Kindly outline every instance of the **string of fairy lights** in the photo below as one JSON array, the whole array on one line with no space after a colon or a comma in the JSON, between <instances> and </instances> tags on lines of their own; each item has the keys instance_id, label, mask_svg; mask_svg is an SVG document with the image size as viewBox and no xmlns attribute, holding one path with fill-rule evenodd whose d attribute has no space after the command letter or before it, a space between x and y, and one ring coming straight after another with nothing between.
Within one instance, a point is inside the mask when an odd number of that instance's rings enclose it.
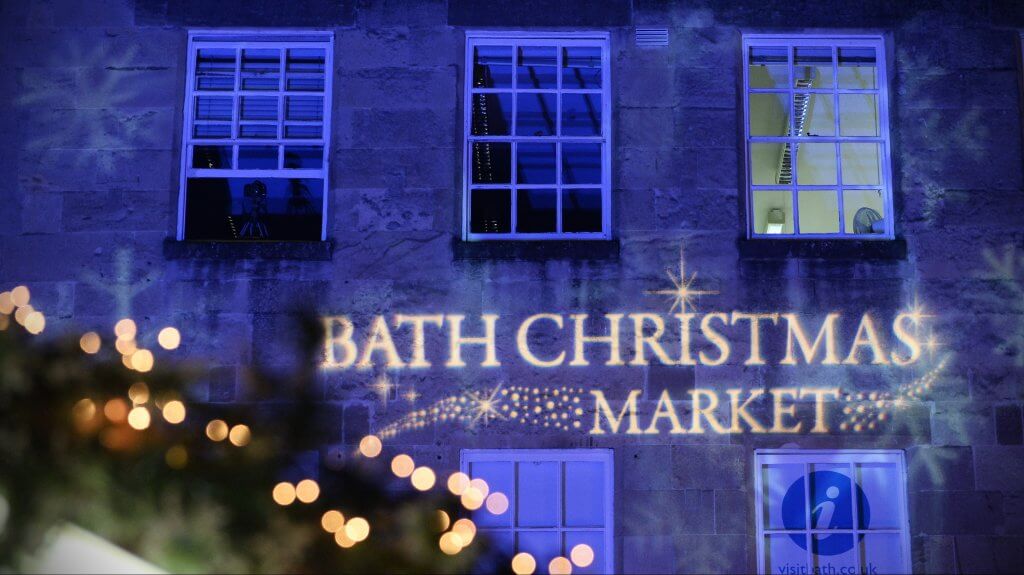
<instances>
[{"instance_id":1,"label":"string of fairy lights","mask_svg":"<svg viewBox=\"0 0 1024 575\"><path fill-rule=\"evenodd\" d=\"M481 425L488 425L493 421L505 421L515 424L566 431L581 428L584 412L581 401L585 391L581 388L566 386L545 388L498 384L486 390L468 390L459 394L443 398L426 407L412 411L377 431L381 438L391 438L401 433L421 429L429 425L448 423L461 424L471 429Z\"/></svg>"},{"instance_id":2,"label":"string of fairy lights","mask_svg":"<svg viewBox=\"0 0 1024 575\"><path fill-rule=\"evenodd\" d=\"M539 426L566 429L579 426L581 389L549 389L497 386L485 393L471 392L439 402L429 409L418 411L376 435L367 435L359 442L358 455L370 460L383 454L382 436L390 437L402 431L426 425L428 421L459 421L472 425L498 419L508 419ZM185 423L188 412L184 399L173 393L154 394L143 380L130 385L124 397L114 397L103 400L87 397L79 399L71 409L72 426L81 435L98 435L101 445L112 451L129 450L140 434L150 428L157 417L174 426ZM497 515L505 513L511 505L507 494L490 490L486 480L455 471L446 478L445 487L468 513L480 510ZM32 335L40 335L46 328L45 313L32 307L30 290L25 286L18 286L9 291L0 292L0 330L8 329L12 319ZM143 375L153 370L155 361L153 351L141 346L138 326L131 318L122 318L113 325L113 342L125 368ZM339 509L328 509L321 515L320 525L342 550L351 548L371 537L371 524L367 518L356 516L348 517ZM438 546L445 555L456 555L476 541L477 527L470 517L452 519L446 511L438 509L437 514ZM416 491L426 492L438 488L438 473L427 464L418 465L409 454L400 453L391 458L390 469L395 477L408 480ZM270 496L276 504L282 506L315 504L322 493L316 479L306 478L294 483L283 481L271 487ZM253 433L248 425L213 418L203 427L207 439L213 443L225 442L235 448L245 448L252 440ZM594 550L586 544L578 544L571 549L568 557L559 556L549 560L547 572L558 575L570 575L574 567L585 568L594 562ZM528 552L520 552L511 559L511 570L518 575L530 575L537 570L537 559ZM165 451L165 462L171 469L181 469L188 464L188 450L177 443ZM166 326L156 336L159 347L171 352L181 345L181 334L177 328ZM79 337L79 346L84 354L97 355L103 347L103 335L91 330Z\"/></svg>"}]
</instances>

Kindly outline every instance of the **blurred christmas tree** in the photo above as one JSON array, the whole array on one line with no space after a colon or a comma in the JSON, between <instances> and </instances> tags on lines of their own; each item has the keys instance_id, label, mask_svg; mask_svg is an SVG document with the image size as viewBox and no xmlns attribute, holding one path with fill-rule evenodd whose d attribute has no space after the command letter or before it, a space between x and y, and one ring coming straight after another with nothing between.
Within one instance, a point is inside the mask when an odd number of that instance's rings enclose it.
<instances>
[{"instance_id":1,"label":"blurred christmas tree","mask_svg":"<svg viewBox=\"0 0 1024 575\"><path fill-rule=\"evenodd\" d=\"M314 398L316 375L312 366L283 380L252 373L254 389L274 389L273 408L236 404L211 406L188 399L201 371L163 359L140 347L134 322L123 318L105 342L99 333L43 338L46 320L41 311L33 309L26 287L0 293L0 570L25 570L53 530L63 525L78 525L166 570L176 572L467 572L476 567L491 571L510 563L489 551L469 519L457 520L461 500L453 495L468 489L468 479L458 474L447 482L451 492L438 485L432 469L412 476L416 490L392 489L387 463L378 460L380 440L370 435L335 469L302 473L296 465L296 456L321 450L318 431L328 422ZM176 349L182 336L173 328L164 328L157 339L164 349ZM318 332L309 321L301 348L312 354Z\"/></svg>"}]
</instances>

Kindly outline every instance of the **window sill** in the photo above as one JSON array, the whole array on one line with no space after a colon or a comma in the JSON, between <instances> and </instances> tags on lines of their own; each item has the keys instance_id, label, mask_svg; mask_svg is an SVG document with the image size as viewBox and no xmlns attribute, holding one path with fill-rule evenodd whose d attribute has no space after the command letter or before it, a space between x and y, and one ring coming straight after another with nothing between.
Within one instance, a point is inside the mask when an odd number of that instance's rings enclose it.
<instances>
[{"instance_id":1,"label":"window sill","mask_svg":"<svg viewBox=\"0 0 1024 575\"><path fill-rule=\"evenodd\" d=\"M328 261L332 260L333 241L215 241L179 241L172 238L164 240L163 253L167 260L192 259L235 260L285 260Z\"/></svg>"},{"instance_id":2,"label":"window sill","mask_svg":"<svg viewBox=\"0 0 1024 575\"><path fill-rule=\"evenodd\" d=\"M907 245L904 239L898 237L892 240L811 240L789 239L739 239L737 243L740 259L785 259L789 258L806 259L897 261L907 259Z\"/></svg>"},{"instance_id":3,"label":"window sill","mask_svg":"<svg viewBox=\"0 0 1024 575\"><path fill-rule=\"evenodd\" d=\"M488 260L532 261L567 260L585 261L592 260L619 261L620 244L617 239L605 240L562 240L516 241L512 240L464 241L459 238L454 238L451 244L455 261Z\"/></svg>"}]
</instances>

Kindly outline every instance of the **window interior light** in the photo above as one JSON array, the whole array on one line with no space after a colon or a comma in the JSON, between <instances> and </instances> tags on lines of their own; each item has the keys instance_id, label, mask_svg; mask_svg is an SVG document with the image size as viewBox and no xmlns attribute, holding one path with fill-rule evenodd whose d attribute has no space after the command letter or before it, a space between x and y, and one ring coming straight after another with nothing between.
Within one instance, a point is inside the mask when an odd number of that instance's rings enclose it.
<instances>
[{"instance_id":1,"label":"window interior light","mask_svg":"<svg viewBox=\"0 0 1024 575\"><path fill-rule=\"evenodd\" d=\"M782 209L778 208L772 208L768 211L764 234L782 234L785 222L785 215Z\"/></svg>"}]
</instances>

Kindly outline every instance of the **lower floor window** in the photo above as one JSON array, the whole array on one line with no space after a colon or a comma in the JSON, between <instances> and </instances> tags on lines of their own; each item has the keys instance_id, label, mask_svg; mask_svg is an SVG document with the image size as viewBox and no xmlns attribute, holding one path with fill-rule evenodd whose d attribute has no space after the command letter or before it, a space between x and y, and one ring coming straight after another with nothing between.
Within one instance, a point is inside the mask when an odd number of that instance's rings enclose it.
<instances>
[{"instance_id":1,"label":"lower floor window","mask_svg":"<svg viewBox=\"0 0 1024 575\"><path fill-rule=\"evenodd\" d=\"M516 555L513 561L534 562L537 573L562 572L569 565L573 574L613 572L612 550L613 524L612 520L613 496L612 451L596 449L550 450L523 450L463 450L461 461L462 471L474 479L483 478L490 491L507 495L509 506L498 515L483 508L475 512L472 518L481 533L486 533L497 547L510 555Z\"/></svg>"},{"instance_id":2,"label":"lower floor window","mask_svg":"<svg viewBox=\"0 0 1024 575\"><path fill-rule=\"evenodd\" d=\"M868 451L760 450L755 455L755 475L759 572L785 575L801 573L905 573L910 571L905 469L903 453L898 451Z\"/></svg>"}]
</instances>

